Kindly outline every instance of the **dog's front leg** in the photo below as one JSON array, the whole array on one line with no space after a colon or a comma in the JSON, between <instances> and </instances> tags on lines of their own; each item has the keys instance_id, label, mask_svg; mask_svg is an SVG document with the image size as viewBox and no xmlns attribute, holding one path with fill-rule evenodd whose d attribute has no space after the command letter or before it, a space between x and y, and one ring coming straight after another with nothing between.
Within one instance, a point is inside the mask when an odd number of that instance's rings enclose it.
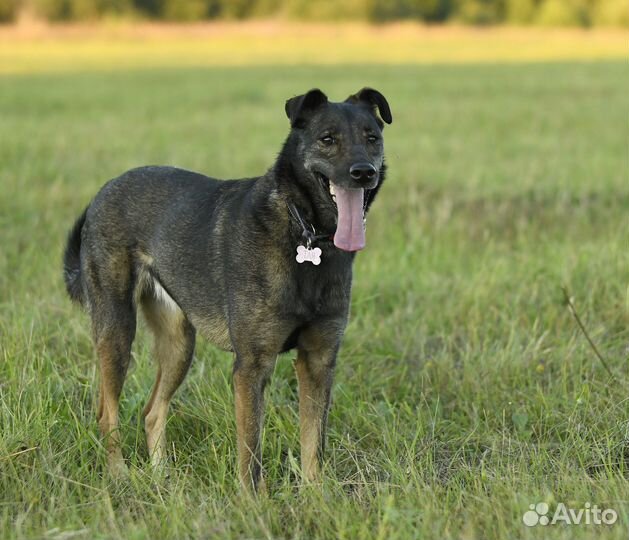
<instances>
[{"instance_id":1,"label":"dog's front leg","mask_svg":"<svg viewBox=\"0 0 629 540\"><path fill-rule=\"evenodd\" d=\"M241 485L246 489L256 491L263 486L261 459L262 455L260 438L264 414L264 390L274 367L275 357L255 357L251 355L242 356L238 354L234 365L233 380L237 429L239 472Z\"/></svg>"},{"instance_id":2,"label":"dog's front leg","mask_svg":"<svg viewBox=\"0 0 629 540\"><path fill-rule=\"evenodd\" d=\"M302 472L306 480L312 481L318 477L320 466L324 454L327 421L334 370L338 345L330 346L323 346L313 349L308 349L300 346L295 366L298 379L299 393L300 435Z\"/></svg>"}]
</instances>

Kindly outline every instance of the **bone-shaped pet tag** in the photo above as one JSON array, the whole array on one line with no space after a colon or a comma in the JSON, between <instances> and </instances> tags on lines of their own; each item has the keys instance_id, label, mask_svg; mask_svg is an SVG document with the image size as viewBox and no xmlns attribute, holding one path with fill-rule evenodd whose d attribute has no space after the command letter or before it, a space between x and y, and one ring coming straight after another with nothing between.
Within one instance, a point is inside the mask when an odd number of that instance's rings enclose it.
<instances>
[{"instance_id":1,"label":"bone-shaped pet tag","mask_svg":"<svg viewBox=\"0 0 629 540\"><path fill-rule=\"evenodd\" d=\"M307 261L311 262L314 265L319 265L321 262L321 255L322 251L319 247L312 248L308 248L302 245L298 245L297 250L296 261L301 264Z\"/></svg>"}]
</instances>

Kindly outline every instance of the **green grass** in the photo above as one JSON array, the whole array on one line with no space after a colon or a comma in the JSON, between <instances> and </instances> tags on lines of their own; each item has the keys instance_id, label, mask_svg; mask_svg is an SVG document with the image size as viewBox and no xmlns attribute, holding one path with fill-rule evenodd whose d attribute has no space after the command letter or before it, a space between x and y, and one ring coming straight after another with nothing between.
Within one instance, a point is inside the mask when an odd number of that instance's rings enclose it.
<instances>
[{"instance_id":1,"label":"green grass","mask_svg":"<svg viewBox=\"0 0 629 540\"><path fill-rule=\"evenodd\" d=\"M344 538L626 538L629 521L629 469L625 449L629 439L629 305L629 189L627 155L627 79L625 62L524 65L267 67L150 70L142 72L4 76L0 82L0 538ZM152 479L148 465L140 412L153 380L147 332L141 327L122 401L123 448L133 470L129 482L113 483L103 471L104 457L94 418L96 374L87 318L65 298L60 268L65 232L102 183L132 166L154 163L173 164L221 177L260 174L271 164L287 130L283 99L318 85L338 100L366 85L377 87L391 100L395 123L385 129L390 175L368 221L368 248L356 258L352 313L336 375L325 476L321 486L300 486L296 383L289 354L280 358L268 395L264 452L269 496L256 502L242 498L235 480L235 432L230 381L231 357L200 340L191 374L176 396L167 430L178 461L169 482ZM521 519L529 504L542 501L580 508L588 501L619 512L616 525L525 527ZM562 299L561 285L567 286L585 325L612 368L612 381L581 334Z\"/></svg>"},{"instance_id":2,"label":"green grass","mask_svg":"<svg viewBox=\"0 0 629 540\"><path fill-rule=\"evenodd\" d=\"M223 21L190 25L137 23L117 23L101 25L35 26L0 27L0 74L130 70L135 69L264 65L345 64L403 64L517 62L573 60L620 60L626 57L626 32L622 29L517 28L513 27L470 28L453 25L443 26L428 26L411 22L374 25L358 23L320 24L279 21L240 21L233 23Z\"/></svg>"}]
</instances>

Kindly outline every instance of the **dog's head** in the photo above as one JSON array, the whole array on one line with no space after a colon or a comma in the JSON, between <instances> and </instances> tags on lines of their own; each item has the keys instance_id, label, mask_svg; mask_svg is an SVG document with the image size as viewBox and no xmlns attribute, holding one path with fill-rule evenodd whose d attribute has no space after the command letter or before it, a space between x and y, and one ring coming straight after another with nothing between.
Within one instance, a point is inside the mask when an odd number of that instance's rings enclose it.
<instances>
[{"instance_id":1,"label":"dog's head","mask_svg":"<svg viewBox=\"0 0 629 540\"><path fill-rule=\"evenodd\" d=\"M392 120L391 112L387 101L381 93L371 88L364 88L341 103L329 102L325 94L317 89L288 100L285 107L286 113L291 123L291 137L295 143L292 158L292 165L299 179L322 214L332 215L337 224L333 242L338 248L348 251L356 251L364 248L365 240L363 220L365 209L377 190L384 176L384 150L382 134L384 123L390 124Z\"/></svg>"}]
</instances>

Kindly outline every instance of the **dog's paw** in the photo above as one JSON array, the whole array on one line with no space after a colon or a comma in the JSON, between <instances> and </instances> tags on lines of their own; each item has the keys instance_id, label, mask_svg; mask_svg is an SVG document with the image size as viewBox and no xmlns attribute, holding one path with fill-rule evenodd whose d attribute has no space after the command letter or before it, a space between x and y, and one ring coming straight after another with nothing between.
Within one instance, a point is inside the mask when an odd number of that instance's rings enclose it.
<instances>
[{"instance_id":1,"label":"dog's paw","mask_svg":"<svg viewBox=\"0 0 629 540\"><path fill-rule=\"evenodd\" d=\"M114 480L118 481L128 479L130 474L129 469L127 465L121 455L111 454L108 458L107 468L109 476Z\"/></svg>"}]
</instances>

